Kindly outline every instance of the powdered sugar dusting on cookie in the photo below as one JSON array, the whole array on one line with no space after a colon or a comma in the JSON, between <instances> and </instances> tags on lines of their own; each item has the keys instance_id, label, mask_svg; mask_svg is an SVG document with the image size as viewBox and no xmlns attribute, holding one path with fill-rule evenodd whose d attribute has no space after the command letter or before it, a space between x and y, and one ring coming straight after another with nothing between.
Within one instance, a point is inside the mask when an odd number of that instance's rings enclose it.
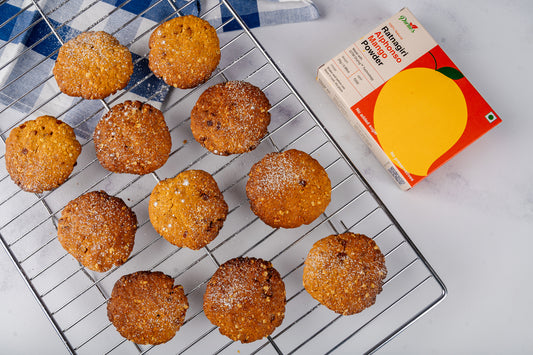
<instances>
[{"instance_id":1,"label":"powdered sugar dusting on cookie","mask_svg":"<svg viewBox=\"0 0 533 355\"><path fill-rule=\"evenodd\" d=\"M274 153L266 156L261 167L261 173L257 173L258 178L255 182L255 185L266 194L278 194L283 190L290 186L294 186L298 183L299 177L294 160L288 158L287 154L281 153Z\"/></svg>"},{"instance_id":2,"label":"powdered sugar dusting on cookie","mask_svg":"<svg viewBox=\"0 0 533 355\"><path fill-rule=\"evenodd\" d=\"M106 271L115 265L121 265L127 260L133 248L137 222L135 214L120 198L110 196L103 191L91 191L69 202L62 212L58 227L58 238L60 243L68 252L89 269L101 272Z\"/></svg>"},{"instance_id":3,"label":"powdered sugar dusting on cookie","mask_svg":"<svg viewBox=\"0 0 533 355\"><path fill-rule=\"evenodd\" d=\"M81 146L75 137L74 130L67 124L51 116L41 116L36 119L27 121L12 130L6 141L5 163L7 171L14 182L26 191L38 193L52 189L62 184L69 176L81 151Z\"/></svg>"},{"instance_id":4,"label":"powdered sugar dusting on cookie","mask_svg":"<svg viewBox=\"0 0 533 355\"><path fill-rule=\"evenodd\" d=\"M149 67L157 77L162 78L167 84L184 89L194 87L206 81L217 66L220 60L220 44L216 31L207 21L191 15L174 18L163 23L151 34L149 42L150 51L149 56Z\"/></svg>"},{"instance_id":5,"label":"powdered sugar dusting on cookie","mask_svg":"<svg viewBox=\"0 0 533 355\"><path fill-rule=\"evenodd\" d=\"M70 40L61 47L53 70L55 78L61 91L71 96L80 96L87 99L102 99L126 86L133 71L133 66L131 54L127 48L121 45L116 38L105 32L99 31L97 32L85 32Z\"/></svg>"},{"instance_id":6,"label":"powdered sugar dusting on cookie","mask_svg":"<svg viewBox=\"0 0 533 355\"><path fill-rule=\"evenodd\" d=\"M212 86L201 95L191 113L191 128L194 136L197 141L215 154L224 155L243 153L254 149L267 132L267 128L270 122L270 104L265 94L258 88L249 83L241 81L230 81Z\"/></svg>"},{"instance_id":7,"label":"powdered sugar dusting on cookie","mask_svg":"<svg viewBox=\"0 0 533 355\"><path fill-rule=\"evenodd\" d=\"M161 111L150 105L128 100L111 108L98 123L95 129L94 140L97 157L102 166L111 171L121 173L146 174L154 171L161 167L167 160L171 150L171 136Z\"/></svg>"},{"instance_id":8,"label":"powdered sugar dusting on cookie","mask_svg":"<svg viewBox=\"0 0 533 355\"><path fill-rule=\"evenodd\" d=\"M206 245L216 237L223 225L228 211L228 207L214 179L207 172L199 170L189 170L181 173L174 178L164 180L157 184L150 197L149 215L154 228L171 243L181 247L185 246L194 249L198 249Z\"/></svg>"},{"instance_id":9,"label":"powdered sugar dusting on cookie","mask_svg":"<svg viewBox=\"0 0 533 355\"><path fill-rule=\"evenodd\" d=\"M130 340L140 344L159 344L170 340L180 328L185 319L186 310L190 308L182 286L174 286L174 281L171 277L160 272L139 271L135 273L122 276L115 284L107 307L108 317L120 334Z\"/></svg>"},{"instance_id":10,"label":"powdered sugar dusting on cookie","mask_svg":"<svg viewBox=\"0 0 533 355\"><path fill-rule=\"evenodd\" d=\"M379 248L373 240L364 235L347 232L339 235L331 235L320 240L314 244L305 261L303 280L306 290L316 299L329 308L338 313L347 315L359 312L375 303L376 297L382 290L383 281L387 274L384 257Z\"/></svg>"},{"instance_id":11,"label":"powdered sugar dusting on cookie","mask_svg":"<svg viewBox=\"0 0 533 355\"><path fill-rule=\"evenodd\" d=\"M301 225L310 223L323 213L330 201L331 195L331 183L324 168L314 159L306 153L295 149L291 149L285 152L268 154L252 167L246 187L246 193L250 201L250 206L253 212L269 225L273 227L295 228Z\"/></svg>"},{"instance_id":12,"label":"powdered sugar dusting on cookie","mask_svg":"<svg viewBox=\"0 0 533 355\"><path fill-rule=\"evenodd\" d=\"M238 257L230 260L221 265L208 283L204 297L204 311L209 320L214 324L220 327L220 332L234 340L239 340L244 343L254 341L271 334L276 327L281 324L284 317L286 297L284 284L279 274L274 268L270 262L255 258Z\"/></svg>"}]
</instances>

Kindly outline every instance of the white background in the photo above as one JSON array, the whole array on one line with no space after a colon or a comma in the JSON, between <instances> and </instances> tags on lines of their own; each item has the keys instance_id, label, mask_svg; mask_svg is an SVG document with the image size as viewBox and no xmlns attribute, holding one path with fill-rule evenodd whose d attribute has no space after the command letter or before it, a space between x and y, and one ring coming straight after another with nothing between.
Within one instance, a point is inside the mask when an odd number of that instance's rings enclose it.
<instances>
[{"instance_id":1,"label":"white background","mask_svg":"<svg viewBox=\"0 0 533 355\"><path fill-rule=\"evenodd\" d=\"M466 353L533 353L533 308L531 304L533 284L529 279L533 264L531 253L533 248L533 116L530 109L533 98L532 82L533 44L533 1L414 1L356 1L315 0L322 16L318 21L256 29L254 33L315 113L319 117L391 211L448 287L449 295L443 302L379 351L384 354L404 353L435 354ZM476 142L410 191L402 192L396 186L315 81L316 68L404 6L411 10L503 120L502 124ZM65 350L3 250L0 255L0 354L58 353Z\"/></svg>"}]
</instances>

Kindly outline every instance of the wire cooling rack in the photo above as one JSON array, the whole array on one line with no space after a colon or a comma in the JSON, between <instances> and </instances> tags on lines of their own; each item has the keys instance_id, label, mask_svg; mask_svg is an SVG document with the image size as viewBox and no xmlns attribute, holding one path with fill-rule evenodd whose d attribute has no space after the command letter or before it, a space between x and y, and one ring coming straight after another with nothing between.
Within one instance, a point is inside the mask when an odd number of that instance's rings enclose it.
<instances>
[{"instance_id":1,"label":"wire cooling rack","mask_svg":"<svg viewBox=\"0 0 533 355\"><path fill-rule=\"evenodd\" d=\"M55 116L70 123L79 107L84 107L85 118L74 125L83 149L73 173L67 182L53 191L40 194L23 193L11 181L5 169L5 141L11 129L22 122L63 106L64 95L58 90L26 113L15 114L14 109L41 86L55 85L50 67L40 82L1 108L0 115L0 234L2 244L69 352L82 354L169 353L344 353L375 352L442 300L447 292L443 283L378 197L293 88L230 5L223 0L201 10L200 16L211 22L214 13L220 10L227 15L215 25L220 37L222 58L219 67L207 83L193 90L171 90L161 108L171 131L173 146L169 161L155 173L144 176L109 173L100 166L95 156L91 136L83 133L82 127L94 125L110 106L128 99L134 87L151 78L151 73L130 84L129 88L101 101L75 100ZM249 344L234 343L219 333L202 312L202 299L206 284L220 263L242 254L271 260L284 279L287 291L286 315L283 324L268 338ZM314 242L328 235L347 231L366 234L375 240L385 255L388 272L383 289L375 305L354 316L340 316L330 311L310 297L302 286L303 260ZM251 213L245 193L245 185L249 168L267 153L295 148L308 152L325 167L332 182L332 201L324 214L310 225L288 230L268 227ZM139 223L134 250L126 263L105 273L95 273L84 268L62 249L56 238L57 221L64 205L84 192L101 189L122 199L136 212ZM194 141L189 126L189 114L198 96L210 85L228 80L246 80L263 89L272 104L269 134L253 152L237 156L221 157L209 153ZM193 251L172 246L156 233L149 222L147 205L152 188L162 179L174 176L185 169L204 169L214 176L225 196L230 212L219 236L203 250ZM190 304L184 325L170 342L156 346L139 346L122 338L106 318L106 303L114 284L121 276L139 270L158 270L170 275L185 288ZM40 16L26 27L12 33L11 42L38 22L45 21L49 29L42 38L55 37L59 45L69 39L61 31L65 24L82 19L94 30L116 18L116 10L98 18L91 17L91 3L58 26L50 18L52 13L69 4L68 0L58 4L52 9L45 10L33 0L0 25L7 26L28 10L38 11ZM12 80L1 84L0 94L10 94L25 77L43 70L40 65L53 54L39 61L28 58L28 51L23 51L15 59L0 66L0 72L25 59L27 70ZM141 31L127 46L131 48L146 40L158 23ZM188 10L193 1L180 8L170 0L167 20ZM151 9L147 8L140 14L116 26L114 36ZM145 101L155 100L166 88L162 87ZM146 60L147 50L138 60ZM130 1L125 1L119 7L127 6ZM222 32L230 26L234 31Z\"/></svg>"}]
</instances>

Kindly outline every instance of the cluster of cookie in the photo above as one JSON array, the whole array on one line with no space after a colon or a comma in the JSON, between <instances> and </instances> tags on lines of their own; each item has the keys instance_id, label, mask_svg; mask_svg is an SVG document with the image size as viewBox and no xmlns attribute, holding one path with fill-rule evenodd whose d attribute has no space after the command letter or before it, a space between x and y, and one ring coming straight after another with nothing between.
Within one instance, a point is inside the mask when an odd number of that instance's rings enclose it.
<instances>
[{"instance_id":1,"label":"cluster of cookie","mask_svg":"<svg viewBox=\"0 0 533 355\"><path fill-rule=\"evenodd\" d=\"M237 257L221 265L207 284L203 307L207 318L232 340L251 342L269 335L282 323L285 312L285 286L280 275L270 262L255 258ZM275 228L294 228L313 222L325 211L331 199L331 183L326 171L319 162L303 151L292 149L278 153L270 153L252 166L246 188L251 210L265 223ZM347 233L327 237L315 243L305 261L303 281L306 290L321 303L339 314L354 314L373 304L382 287L386 272L383 255L373 240L362 235ZM126 262L133 248L137 224L136 215L123 201L102 191L91 191L69 202L63 210L58 225L58 239L62 246L84 266L102 273ZM214 178L203 170L186 170L172 178L161 181L154 187L149 199L149 218L156 231L173 245L196 250L206 246L217 237L227 217L228 206ZM191 130L196 141L214 154L225 155L244 153L255 149L267 133L271 106L265 94L258 88L247 82L231 81L212 86L202 93L191 112ZM108 317L122 336L141 344L159 344L171 339L184 322L188 303L183 287L175 286L172 278L160 272L141 271L121 277L115 284L108 305ZM115 173L148 174L165 165L170 153L172 142L162 112L148 104L135 101L127 101L112 107L98 122L93 137L97 158L103 167ZM81 148L70 126L50 116L43 116L13 129L6 143L6 165L11 178L25 191L43 192L60 186L72 172ZM56 80L63 93L88 99L101 99L125 87L133 71L130 52L112 36L104 32L86 32L69 41L61 48L54 70ZM168 20L155 29L150 38L149 67L170 86L190 88L205 82L216 68L221 57L216 30L207 22L192 15Z\"/></svg>"},{"instance_id":2,"label":"cluster of cookie","mask_svg":"<svg viewBox=\"0 0 533 355\"><path fill-rule=\"evenodd\" d=\"M126 87L133 72L132 56L127 47L120 44L116 38L106 32L100 31L95 32L89 31L81 34L65 43L60 49L53 71L54 76L61 91L71 96L82 97L86 99L102 99ZM206 21L194 16L184 16L172 19L158 26L150 36L149 45L150 49L149 58L149 66L155 75L163 79L167 84L184 89L194 87L206 81L218 65L220 58L219 40L215 29Z\"/></svg>"},{"instance_id":3,"label":"cluster of cookie","mask_svg":"<svg viewBox=\"0 0 533 355\"><path fill-rule=\"evenodd\" d=\"M286 298L285 285L280 274L270 262L258 258L238 257L227 261L218 268L208 282L203 298L203 311L210 322L218 327L220 333L235 341L249 343L270 335L281 324L285 316ZM377 296L381 291L386 274L385 259L379 248L372 239L360 234L345 233L338 235L331 235L316 242L307 255L303 272L303 285L311 296L331 310L342 315L350 315L360 312L374 304ZM184 323L188 302L182 286L173 286L173 278L160 272L141 271L123 276L116 282L107 306L108 317L122 336L138 344L159 344L170 340Z\"/></svg>"}]
</instances>

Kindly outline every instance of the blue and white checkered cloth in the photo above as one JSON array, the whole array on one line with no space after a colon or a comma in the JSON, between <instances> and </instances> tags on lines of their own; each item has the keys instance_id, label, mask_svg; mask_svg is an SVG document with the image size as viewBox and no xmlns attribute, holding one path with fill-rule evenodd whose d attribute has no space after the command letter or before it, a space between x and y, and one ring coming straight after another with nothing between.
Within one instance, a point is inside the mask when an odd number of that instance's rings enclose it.
<instances>
[{"instance_id":1,"label":"blue and white checkered cloth","mask_svg":"<svg viewBox=\"0 0 533 355\"><path fill-rule=\"evenodd\" d=\"M83 99L60 94L56 83L51 73L61 44L35 6L30 0L9 0L0 5L0 113L0 124L5 114L13 110L26 114L31 112L37 115L50 115L59 116L67 111L70 117L86 117L87 113L102 108L101 103L89 101L74 105ZM128 99L148 99L154 103L163 101L169 89L163 81L150 74L147 57L149 35L158 22L166 20L173 10L167 0L71 0L67 1L41 0L39 6L59 35L65 42L84 31L91 30L102 30L112 34L123 44L129 46L135 64L134 73L130 81ZM228 0L250 28L269 25L312 20L318 18L319 14L314 4L308 0L291 1L283 0ZM174 0L176 7L182 9L181 14L200 14L203 9L210 9L217 4L218 0ZM216 27L229 19L231 15L226 7L219 6L209 13L209 21ZM77 133L86 137L90 136L93 128L80 123L77 127ZM230 31L239 27L233 22L225 25L221 31ZM53 105L47 104L42 106L53 98ZM5 125L0 125L0 131L6 129Z\"/></svg>"}]
</instances>

